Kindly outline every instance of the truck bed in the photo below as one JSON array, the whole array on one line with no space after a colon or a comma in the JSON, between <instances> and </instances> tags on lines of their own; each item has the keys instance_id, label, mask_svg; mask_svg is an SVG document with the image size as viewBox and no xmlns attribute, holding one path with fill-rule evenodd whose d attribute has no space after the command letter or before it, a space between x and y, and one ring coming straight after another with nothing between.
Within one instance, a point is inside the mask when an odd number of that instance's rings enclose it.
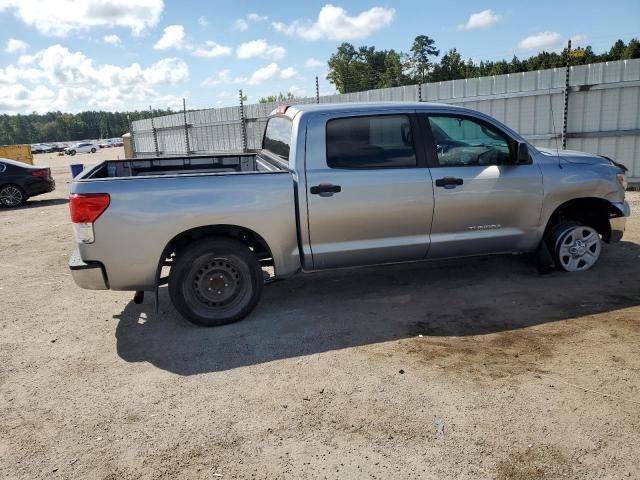
<instances>
[{"instance_id":1,"label":"truck bed","mask_svg":"<svg viewBox=\"0 0 640 480\"><path fill-rule=\"evenodd\" d=\"M283 161L277 158L258 153L206 155L199 156L112 160L103 162L80 177L79 180L88 179L126 178L145 176L170 176L190 174L250 173L288 171L288 165Z\"/></svg>"}]
</instances>

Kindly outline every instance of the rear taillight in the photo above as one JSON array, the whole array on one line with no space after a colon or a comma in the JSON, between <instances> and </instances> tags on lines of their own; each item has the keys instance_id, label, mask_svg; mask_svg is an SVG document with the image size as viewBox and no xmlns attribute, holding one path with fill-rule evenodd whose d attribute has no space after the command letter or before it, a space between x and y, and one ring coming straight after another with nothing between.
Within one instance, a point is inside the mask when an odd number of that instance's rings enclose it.
<instances>
[{"instance_id":1,"label":"rear taillight","mask_svg":"<svg viewBox=\"0 0 640 480\"><path fill-rule=\"evenodd\" d=\"M70 195L70 209L71 219L73 223L75 236L78 243L94 243L94 235L93 224L108 207L110 203L110 198L109 194L103 193L96 193L94 194L74 194Z\"/></svg>"},{"instance_id":2,"label":"rear taillight","mask_svg":"<svg viewBox=\"0 0 640 480\"><path fill-rule=\"evenodd\" d=\"M50 169L38 169L40 170L35 170L31 171L31 175L35 177L45 178L50 176Z\"/></svg>"}]
</instances>

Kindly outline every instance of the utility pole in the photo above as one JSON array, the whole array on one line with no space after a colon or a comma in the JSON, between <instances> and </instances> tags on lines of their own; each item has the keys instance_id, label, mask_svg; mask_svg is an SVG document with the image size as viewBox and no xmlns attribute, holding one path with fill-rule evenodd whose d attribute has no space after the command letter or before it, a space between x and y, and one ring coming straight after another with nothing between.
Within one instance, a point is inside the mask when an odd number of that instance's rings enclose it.
<instances>
[{"instance_id":1,"label":"utility pole","mask_svg":"<svg viewBox=\"0 0 640 480\"><path fill-rule=\"evenodd\" d=\"M154 121L153 114L152 106L150 104L149 111L150 109L151 119L151 124L153 136L154 147L156 156L159 156L158 140L157 135L157 131L155 127Z\"/></svg>"},{"instance_id":2,"label":"utility pole","mask_svg":"<svg viewBox=\"0 0 640 480\"><path fill-rule=\"evenodd\" d=\"M136 158L136 148L134 132L132 124L130 115L128 113L127 116L127 120L129 128L130 137L131 143L131 152L132 158Z\"/></svg>"},{"instance_id":3,"label":"utility pole","mask_svg":"<svg viewBox=\"0 0 640 480\"><path fill-rule=\"evenodd\" d=\"M245 152L247 151L247 136L245 120L244 109L244 105L243 103L244 99L243 92L240 88L239 92L240 108L241 137L242 141L242 151Z\"/></svg>"},{"instance_id":4,"label":"utility pole","mask_svg":"<svg viewBox=\"0 0 640 480\"><path fill-rule=\"evenodd\" d=\"M315 85L316 99L316 103L318 104L320 103L319 88L319 83L318 76L316 76L315 79Z\"/></svg>"},{"instance_id":5,"label":"utility pole","mask_svg":"<svg viewBox=\"0 0 640 480\"><path fill-rule=\"evenodd\" d=\"M187 99L183 98L183 114L184 124L185 142L186 156L190 155L190 147L189 136L187 119L186 110L186 100Z\"/></svg>"},{"instance_id":6,"label":"utility pole","mask_svg":"<svg viewBox=\"0 0 640 480\"><path fill-rule=\"evenodd\" d=\"M570 88L569 84L570 80L570 71L571 49L571 40L568 40L566 55L565 87L564 92L564 104L563 117L562 144L562 148L566 149L567 126L568 122L568 114L569 94Z\"/></svg>"}]
</instances>

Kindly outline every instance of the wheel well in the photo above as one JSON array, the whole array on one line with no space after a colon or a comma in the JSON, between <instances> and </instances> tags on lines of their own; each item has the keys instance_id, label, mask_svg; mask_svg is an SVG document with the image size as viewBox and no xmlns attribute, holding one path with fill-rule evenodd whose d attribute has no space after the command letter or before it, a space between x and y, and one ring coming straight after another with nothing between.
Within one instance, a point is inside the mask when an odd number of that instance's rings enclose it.
<instances>
[{"instance_id":1,"label":"wheel well","mask_svg":"<svg viewBox=\"0 0 640 480\"><path fill-rule=\"evenodd\" d=\"M207 237L222 237L231 238L245 244L259 260L272 260L272 253L267 243L261 235L249 229L233 225L211 225L194 228L181 233L172 239L165 250L167 257L176 254L192 242Z\"/></svg>"},{"instance_id":2,"label":"wheel well","mask_svg":"<svg viewBox=\"0 0 640 480\"><path fill-rule=\"evenodd\" d=\"M607 200L599 198L578 198L566 202L558 207L550 217L545 230L545 236L552 231L555 226L565 221L576 221L594 228L599 232L605 242L609 242L611 238L611 228L609 219L620 216L621 212Z\"/></svg>"}]
</instances>

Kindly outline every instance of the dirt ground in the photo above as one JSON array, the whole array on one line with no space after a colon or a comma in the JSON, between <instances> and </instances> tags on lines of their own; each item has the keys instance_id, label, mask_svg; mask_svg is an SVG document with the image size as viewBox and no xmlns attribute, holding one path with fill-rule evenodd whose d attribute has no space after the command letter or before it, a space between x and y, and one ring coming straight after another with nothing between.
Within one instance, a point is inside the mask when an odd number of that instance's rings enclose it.
<instances>
[{"instance_id":1,"label":"dirt ground","mask_svg":"<svg viewBox=\"0 0 640 480\"><path fill-rule=\"evenodd\" d=\"M194 327L176 315L163 288L159 315L154 312L152 297L135 306L132 293L82 291L74 285L66 265L73 246L67 204L70 158L36 156L36 163L52 167L58 190L34 199L18 210L0 210L0 477L14 479L318 478L597 479L640 478L640 193L628 193L634 211L623 243L605 247L601 261L593 270L578 274L538 275L525 257L498 257L361 269L302 276L266 287L261 304L246 321L213 330ZM119 148L92 155L79 155L71 161L89 163L123 154Z\"/></svg>"}]
</instances>

